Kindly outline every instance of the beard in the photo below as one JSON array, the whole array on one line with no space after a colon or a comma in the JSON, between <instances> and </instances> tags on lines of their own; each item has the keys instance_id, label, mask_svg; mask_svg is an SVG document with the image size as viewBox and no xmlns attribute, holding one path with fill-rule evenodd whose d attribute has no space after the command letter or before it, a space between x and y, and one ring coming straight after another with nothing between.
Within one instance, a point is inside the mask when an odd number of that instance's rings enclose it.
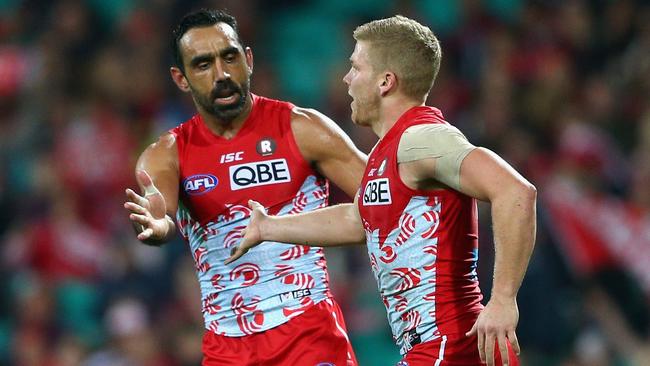
<instances>
[{"instance_id":1,"label":"beard","mask_svg":"<svg viewBox=\"0 0 650 366\"><path fill-rule=\"evenodd\" d=\"M246 101L250 88L250 79L239 85L231 79L226 79L222 81L219 81L212 91L207 94L201 94L192 88L192 94L197 104L205 111L220 120L225 121L231 121L241 114L244 109ZM222 97L227 97L233 95L237 95L237 99L229 104L219 104L215 99Z\"/></svg>"},{"instance_id":2,"label":"beard","mask_svg":"<svg viewBox=\"0 0 650 366\"><path fill-rule=\"evenodd\" d=\"M354 123L361 126L369 126L378 119L378 110L380 101L380 97L377 95L373 95L366 98L355 98L351 106L352 111L351 114L351 118Z\"/></svg>"}]
</instances>

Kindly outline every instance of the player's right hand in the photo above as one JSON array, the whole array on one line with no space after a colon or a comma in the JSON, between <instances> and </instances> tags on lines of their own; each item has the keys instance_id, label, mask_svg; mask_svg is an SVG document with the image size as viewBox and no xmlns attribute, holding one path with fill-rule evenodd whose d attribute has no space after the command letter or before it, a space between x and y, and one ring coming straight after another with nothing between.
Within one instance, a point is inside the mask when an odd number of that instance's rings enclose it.
<instances>
[{"instance_id":1,"label":"player's right hand","mask_svg":"<svg viewBox=\"0 0 650 366\"><path fill-rule=\"evenodd\" d=\"M479 315L475 323L466 336L471 336L476 335L478 340L477 342L480 359L489 366L495 366L495 354L497 348L500 353L503 366L507 366L517 361L511 359L510 361L507 342L511 345L516 355L520 355L520 348L515 330L519 319L519 313L516 298L505 297L499 297L493 294L491 299Z\"/></svg>"},{"instance_id":2,"label":"player's right hand","mask_svg":"<svg viewBox=\"0 0 650 366\"><path fill-rule=\"evenodd\" d=\"M144 196L138 194L134 191L130 189L126 189L127 200L123 205L130 213L129 218L138 232L137 237L140 241L155 240L162 240L167 236L169 229L169 223L166 217L166 205L164 197L155 186L151 177L143 170L136 171L136 179L139 184L144 190Z\"/></svg>"},{"instance_id":3,"label":"player's right hand","mask_svg":"<svg viewBox=\"0 0 650 366\"><path fill-rule=\"evenodd\" d=\"M251 248L259 244L263 241L260 229L262 222L268 218L265 208L258 202L249 199L248 204L252 210L248 226L242 232L243 236L241 241L238 246L233 247L231 251L231 256L223 263L228 264L234 261L246 253Z\"/></svg>"}]
</instances>

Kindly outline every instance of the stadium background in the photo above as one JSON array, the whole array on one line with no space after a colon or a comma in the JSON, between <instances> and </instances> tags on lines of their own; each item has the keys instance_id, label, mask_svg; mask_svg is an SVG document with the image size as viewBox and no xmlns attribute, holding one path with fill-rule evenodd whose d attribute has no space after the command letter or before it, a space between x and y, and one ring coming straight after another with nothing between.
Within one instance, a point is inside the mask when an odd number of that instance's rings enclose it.
<instances>
[{"instance_id":1,"label":"stadium background","mask_svg":"<svg viewBox=\"0 0 650 366\"><path fill-rule=\"evenodd\" d=\"M537 246L519 297L521 318L518 331L524 365L649 365L650 243L650 5L648 1L400 0L375 1L369 0L166 1L162 0L0 0L0 365L125 365L195 365L200 358L201 322L199 296L190 254L180 240L159 249L140 245L135 240L122 207L124 187L134 186L132 170L137 154L157 136L193 114L191 99L177 91L168 74L170 29L186 11L203 6L225 7L238 17L243 41L254 49L255 65L253 92L320 109L337 121L366 153L376 140L370 131L350 124L349 99L342 81L353 46L352 29L365 21L400 13L429 24L442 41L444 57L441 71L428 103L440 107L450 122L462 129L473 143L494 149L533 181L539 191L539 220ZM333 289L343 307L361 365L391 365L398 361L364 248L327 250ZM489 298L492 252L488 206L482 205L480 274L484 292Z\"/></svg>"}]
</instances>

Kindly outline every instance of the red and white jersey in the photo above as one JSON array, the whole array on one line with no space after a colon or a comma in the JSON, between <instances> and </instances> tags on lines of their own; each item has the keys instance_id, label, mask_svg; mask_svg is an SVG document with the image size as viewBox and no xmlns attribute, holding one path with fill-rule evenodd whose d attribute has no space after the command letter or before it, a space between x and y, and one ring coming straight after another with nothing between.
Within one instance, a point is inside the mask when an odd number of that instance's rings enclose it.
<instances>
[{"instance_id":1,"label":"red and white jersey","mask_svg":"<svg viewBox=\"0 0 650 366\"><path fill-rule=\"evenodd\" d=\"M395 341L403 354L419 343L433 340L445 335L464 333L470 330L482 307L476 270L478 255L478 224L476 200L451 189L444 190L418 191L407 187L398 174L397 152L401 136L408 127L428 123L447 123L439 110L431 107L416 107L407 111L378 143L371 152L358 197L359 210L366 233L367 245L371 263L388 316Z\"/></svg>"},{"instance_id":2,"label":"red and white jersey","mask_svg":"<svg viewBox=\"0 0 650 366\"><path fill-rule=\"evenodd\" d=\"M202 293L202 308L206 328L218 334L229 336L241 336L263 331L280 325L330 296L326 262L321 248L267 242L250 250L244 257L228 265L223 263L242 236L241 232L248 224L251 211L247 204L249 198L258 201L273 215L293 214L326 206L329 192L328 182L314 171L302 156L292 134L290 116L293 104L253 95L253 110L235 137L229 140L213 134L197 115L170 131L176 136L180 169L180 194L177 221L181 233L188 242L193 256Z\"/></svg>"}]
</instances>

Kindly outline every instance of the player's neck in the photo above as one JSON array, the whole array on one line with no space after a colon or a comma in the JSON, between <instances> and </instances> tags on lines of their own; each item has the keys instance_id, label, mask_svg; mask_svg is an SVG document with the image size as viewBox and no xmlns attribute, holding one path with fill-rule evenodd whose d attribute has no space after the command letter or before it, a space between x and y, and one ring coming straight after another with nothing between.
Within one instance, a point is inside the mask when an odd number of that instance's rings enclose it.
<instances>
[{"instance_id":1,"label":"player's neck","mask_svg":"<svg viewBox=\"0 0 650 366\"><path fill-rule=\"evenodd\" d=\"M379 109L379 118L377 123L373 126L373 130L381 140L386 134L395 124L404 113L410 109L417 106L423 106L425 102L416 101L410 98L395 95L387 98L382 99L382 102Z\"/></svg>"},{"instance_id":2,"label":"player's neck","mask_svg":"<svg viewBox=\"0 0 650 366\"><path fill-rule=\"evenodd\" d=\"M199 112L205 124L211 132L226 139L230 139L236 136L238 132L243 126L244 123L252 111L252 96L249 94L245 103L244 108L238 116L231 120L223 120L216 117L214 115L201 110Z\"/></svg>"}]
</instances>

